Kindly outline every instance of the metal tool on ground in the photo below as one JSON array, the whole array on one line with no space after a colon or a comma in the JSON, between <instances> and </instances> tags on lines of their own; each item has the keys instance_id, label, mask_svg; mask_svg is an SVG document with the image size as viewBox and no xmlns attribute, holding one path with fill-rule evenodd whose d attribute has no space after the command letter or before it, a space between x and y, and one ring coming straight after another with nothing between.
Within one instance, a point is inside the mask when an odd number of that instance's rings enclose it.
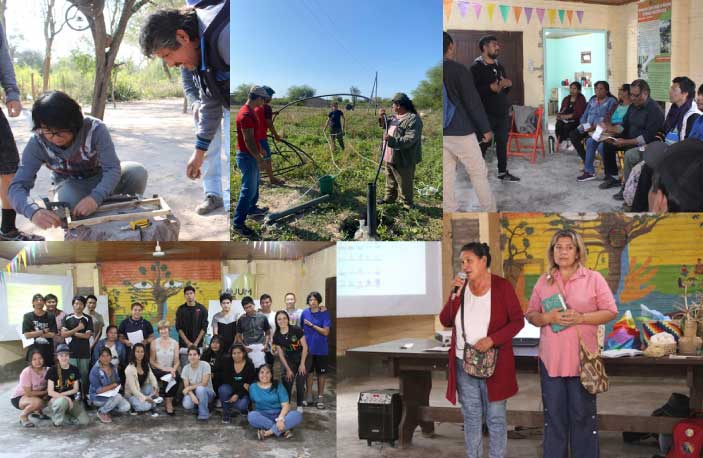
<instances>
[{"instance_id":1,"label":"metal tool on ground","mask_svg":"<svg viewBox=\"0 0 703 458\"><path fill-rule=\"evenodd\" d=\"M42 200L44 204L46 209L53 212L60 218L61 222L61 227L66 230L69 228L71 221L70 205L66 202L51 202L48 198L44 197Z\"/></svg>"},{"instance_id":2,"label":"metal tool on ground","mask_svg":"<svg viewBox=\"0 0 703 458\"><path fill-rule=\"evenodd\" d=\"M377 218L377 204L376 200L377 194L377 184L383 163L384 154L387 147L387 142L386 137L388 133L389 125L389 121L385 114L383 115L384 129L383 139L381 143L381 147L378 165L373 182L368 183L367 190L367 203L366 216L367 230L365 231L369 240L376 240L378 223Z\"/></svg>"},{"instance_id":3,"label":"metal tool on ground","mask_svg":"<svg viewBox=\"0 0 703 458\"><path fill-rule=\"evenodd\" d=\"M131 221L128 225L121 228L123 230L133 230L144 229L150 226L151 224L150 220L145 218L134 221Z\"/></svg>"},{"instance_id":4,"label":"metal tool on ground","mask_svg":"<svg viewBox=\"0 0 703 458\"><path fill-rule=\"evenodd\" d=\"M334 177L329 175L325 175L318 180L320 188L320 191L322 195L309 201L299 204L278 212L270 213L264 221L264 224L268 225L273 223L286 217L329 200L333 191Z\"/></svg>"}]
</instances>

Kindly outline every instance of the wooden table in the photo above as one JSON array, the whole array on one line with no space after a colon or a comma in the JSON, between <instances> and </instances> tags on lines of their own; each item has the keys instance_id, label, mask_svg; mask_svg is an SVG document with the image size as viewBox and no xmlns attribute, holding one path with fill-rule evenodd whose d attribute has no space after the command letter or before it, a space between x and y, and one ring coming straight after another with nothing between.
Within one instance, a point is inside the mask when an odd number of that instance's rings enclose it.
<instances>
[{"instance_id":1,"label":"wooden table","mask_svg":"<svg viewBox=\"0 0 703 458\"><path fill-rule=\"evenodd\" d=\"M424 350L440 345L435 339L403 339L346 350L351 355L387 359L392 362L394 376L398 376L403 405L403 412L399 430L401 448L410 446L415 429L420 426L424 434L431 435L434 431L434 422L464 423L459 407L433 407L428 404L432 385L432 371L446 371L448 366L448 353L429 352ZM654 377L685 376L690 392L690 407L694 410L703 410L703 357L682 359L636 357L604 359L607 373L613 376L631 376ZM634 431L658 433L671 433L673 426L681 419L669 417L663 417L598 414L599 429L603 431ZM508 410L507 419L509 425L527 427L541 427L544 423L542 411ZM520 347L514 349L517 370L537 373L538 347ZM401 345L413 342L413 348L402 350Z\"/></svg>"}]
</instances>

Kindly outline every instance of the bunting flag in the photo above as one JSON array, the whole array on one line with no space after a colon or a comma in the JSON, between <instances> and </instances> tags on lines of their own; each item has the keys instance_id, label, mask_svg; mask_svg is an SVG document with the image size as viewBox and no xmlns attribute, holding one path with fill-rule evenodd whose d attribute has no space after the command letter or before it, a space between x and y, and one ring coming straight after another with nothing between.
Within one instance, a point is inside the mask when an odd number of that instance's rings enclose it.
<instances>
[{"instance_id":1,"label":"bunting flag","mask_svg":"<svg viewBox=\"0 0 703 458\"><path fill-rule=\"evenodd\" d=\"M492 21L493 19L496 4L490 3L486 5L489 21Z\"/></svg>"},{"instance_id":2,"label":"bunting flag","mask_svg":"<svg viewBox=\"0 0 703 458\"><path fill-rule=\"evenodd\" d=\"M468 9L470 5L470 2L466 1L460 1L457 3L460 13L461 17L463 18L466 16Z\"/></svg>"},{"instance_id":3,"label":"bunting flag","mask_svg":"<svg viewBox=\"0 0 703 458\"><path fill-rule=\"evenodd\" d=\"M520 18L523 7L516 6L512 8L515 16L515 19L516 23L519 23Z\"/></svg>"},{"instance_id":4,"label":"bunting flag","mask_svg":"<svg viewBox=\"0 0 703 458\"><path fill-rule=\"evenodd\" d=\"M531 7L526 7L524 8L527 20L528 25L530 22L533 10L533 8Z\"/></svg>"},{"instance_id":5,"label":"bunting flag","mask_svg":"<svg viewBox=\"0 0 703 458\"><path fill-rule=\"evenodd\" d=\"M582 23L584 13L585 12L581 10L577 10L576 12L579 23Z\"/></svg>"},{"instance_id":6,"label":"bunting flag","mask_svg":"<svg viewBox=\"0 0 703 458\"><path fill-rule=\"evenodd\" d=\"M482 4L475 2L472 4L473 6L477 21L480 17L480 16L482 8Z\"/></svg>"},{"instance_id":7,"label":"bunting flag","mask_svg":"<svg viewBox=\"0 0 703 458\"><path fill-rule=\"evenodd\" d=\"M561 23L563 24L564 22L565 10L561 9L559 9L558 12L559 18Z\"/></svg>"},{"instance_id":8,"label":"bunting flag","mask_svg":"<svg viewBox=\"0 0 703 458\"><path fill-rule=\"evenodd\" d=\"M545 11L545 9L541 8L537 8L536 11L540 24L544 23L543 22Z\"/></svg>"},{"instance_id":9,"label":"bunting flag","mask_svg":"<svg viewBox=\"0 0 703 458\"><path fill-rule=\"evenodd\" d=\"M550 25L554 25L555 24L556 14L556 10L551 8L547 10L547 13L549 20Z\"/></svg>"},{"instance_id":10,"label":"bunting flag","mask_svg":"<svg viewBox=\"0 0 703 458\"><path fill-rule=\"evenodd\" d=\"M499 6L504 23L506 23L508 18L508 15L510 10L510 6L505 5L501 5Z\"/></svg>"},{"instance_id":11,"label":"bunting flag","mask_svg":"<svg viewBox=\"0 0 703 458\"><path fill-rule=\"evenodd\" d=\"M454 2L453 0L443 0L443 9L445 21L445 23L449 21L451 14L452 7Z\"/></svg>"},{"instance_id":12,"label":"bunting flag","mask_svg":"<svg viewBox=\"0 0 703 458\"><path fill-rule=\"evenodd\" d=\"M566 13L567 18L570 25L572 23L573 15L573 11L571 10L567 10Z\"/></svg>"}]
</instances>

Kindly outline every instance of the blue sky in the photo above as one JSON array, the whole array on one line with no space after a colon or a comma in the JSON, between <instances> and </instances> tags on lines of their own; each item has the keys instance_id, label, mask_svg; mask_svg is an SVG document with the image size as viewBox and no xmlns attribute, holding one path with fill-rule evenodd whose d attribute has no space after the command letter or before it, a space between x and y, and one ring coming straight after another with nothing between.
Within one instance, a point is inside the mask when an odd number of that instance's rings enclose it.
<instances>
[{"instance_id":1,"label":"blue sky","mask_svg":"<svg viewBox=\"0 0 703 458\"><path fill-rule=\"evenodd\" d=\"M284 95L291 85L308 84L317 90L317 94L348 92L350 86L356 85L366 97L372 88L375 71L379 71L379 96L388 97L399 91L410 93L426 75L427 70L441 61L442 2L438 0L233 0L231 5L231 86L235 87L242 83L265 84L274 88L278 95Z\"/></svg>"}]
</instances>

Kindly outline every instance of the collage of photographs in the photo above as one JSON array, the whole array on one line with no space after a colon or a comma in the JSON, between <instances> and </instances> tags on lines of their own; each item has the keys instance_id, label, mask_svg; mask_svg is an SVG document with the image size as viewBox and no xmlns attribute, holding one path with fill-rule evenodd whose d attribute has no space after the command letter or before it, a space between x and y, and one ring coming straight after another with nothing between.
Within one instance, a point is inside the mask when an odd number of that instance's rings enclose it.
<instances>
[{"instance_id":1,"label":"collage of photographs","mask_svg":"<svg viewBox=\"0 0 703 458\"><path fill-rule=\"evenodd\" d=\"M689 0L0 0L0 437L0 458L102 457L343 458L703 458L703 59L703 1Z\"/></svg>"}]
</instances>

